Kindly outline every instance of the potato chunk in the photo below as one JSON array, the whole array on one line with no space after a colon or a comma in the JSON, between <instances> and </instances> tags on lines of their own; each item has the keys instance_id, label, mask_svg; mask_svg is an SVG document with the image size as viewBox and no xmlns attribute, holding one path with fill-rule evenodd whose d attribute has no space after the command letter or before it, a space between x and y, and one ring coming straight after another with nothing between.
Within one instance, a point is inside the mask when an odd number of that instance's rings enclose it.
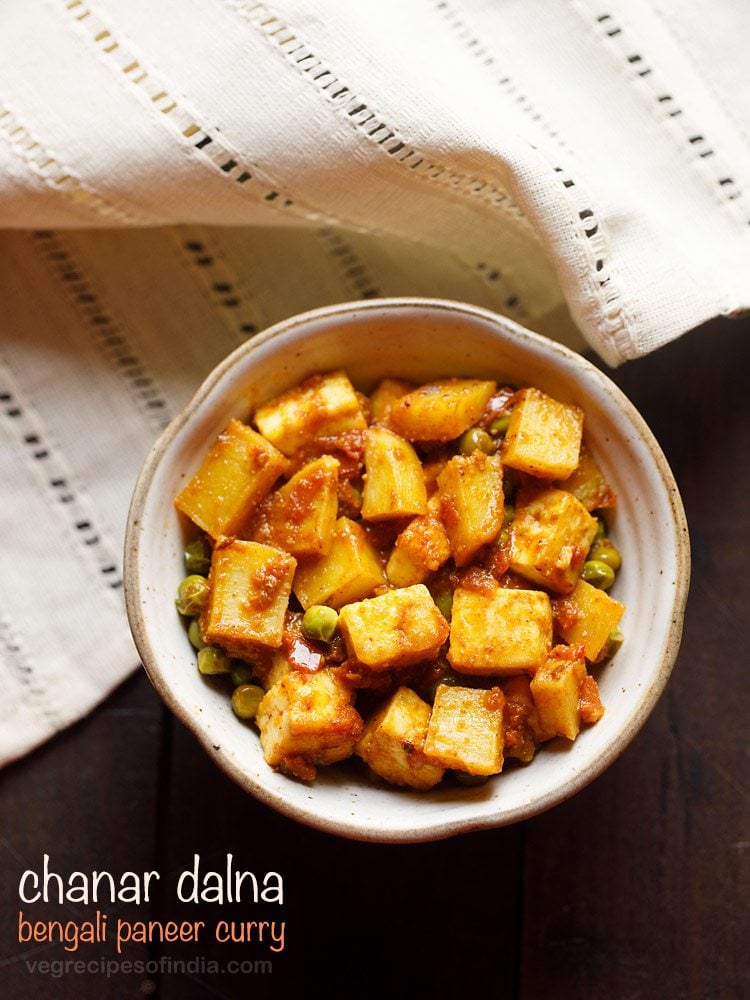
<instances>
[{"instance_id":1,"label":"potato chunk","mask_svg":"<svg viewBox=\"0 0 750 1000\"><path fill-rule=\"evenodd\" d=\"M435 698L424 747L426 757L439 766L478 775L498 774L503 768L503 716L504 696L498 687L489 690L440 685Z\"/></svg>"},{"instance_id":2,"label":"potato chunk","mask_svg":"<svg viewBox=\"0 0 750 1000\"><path fill-rule=\"evenodd\" d=\"M481 547L494 541L502 527L504 512L503 484L501 459L499 454L490 456L477 449L470 455L457 455L450 459L437 478L441 517L446 529L455 563L460 567L468 564Z\"/></svg>"},{"instance_id":3,"label":"potato chunk","mask_svg":"<svg viewBox=\"0 0 750 1000\"><path fill-rule=\"evenodd\" d=\"M425 384L394 402L390 410L389 424L396 432L409 441L448 441L456 438L479 420L489 399L495 391L495 382L472 379L453 378Z\"/></svg>"},{"instance_id":4,"label":"potato chunk","mask_svg":"<svg viewBox=\"0 0 750 1000\"><path fill-rule=\"evenodd\" d=\"M369 397L371 419L371 423L382 423L386 424L393 404L399 399L416 388L414 384L405 380L390 378L384 378L377 385Z\"/></svg>"},{"instance_id":5,"label":"potato chunk","mask_svg":"<svg viewBox=\"0 0 750 1000\"><path fill-rule=\"evenodd\" d=\"M339 461L332 456L326 455L307 464L264 501L253 520L252 535L254 540L283 549L296 557L321 555L330 549L338 510L338 485Z\"/></svg>"},{"instance_id":6,"label":"potato chunk","mask_svg":"<svg viewBox=\"0 0 750 1000\"><path fill-rule=\"evenodd\" d=\"M583 412L579 407L558 402L535 388L526 388L519 392L517 401L513 407L509 426L503 445L503 460L506 465L540 478L559 479L570 475L578 464L583 424Z\"/></svg>"},{"instance_id":7,"label":"potato chunk","mask_svg":"<svg viewBox=\"0 0 750 1000\"><path fill-rule=\"evenodd\" d=\"M439 509L439 499L437 496L428 501L427 515L415 517L398 536L386 566L386 572L389 580L395 587L405 587L424 582L431 573L436 571L451 557L450 545L444 526L437 513Z\"/></svg>"},{"instance_id":8,"label":"potato chunk","mask_svg":"<svg viewBox=\"0 0 750 1000\"><path fill-rule=\"evenodd\" d=\"M525 578L562 594L569 593L574 587L597 529L597 521L573 495L550 486L539 492L519 493L512 525L509 555L510 567Z\"/></svg>"},{"instance_id":9,"label":"potato chunk","mask_svg":"<svg viewBox=\"0 0 750 1000\"><path fill-rule=\"evenodd\" d=\"M329 551L319 558L305 560L298 565L293 584L294 593L304 609L316 604L325 604L338 608L345 604L362 599L387 582L379 554L361 525L342 516L336 522Z\"/></svg>"},{"instance_id":10,"label":"potato chunk","mask_svg":"<svg viewBox=\"0 0 750 1000\"><path fill-rule=\"evenodd\" d=\"M233 419L217 439L194 476L174 500L174 506L215 539L224 536L235 536L241 533L257 506L267 495L288 464L283 455L268 441L247 425Z\"/></svg>"},{"instance_id":11,"label":"potato chunk","mask_svg":"<svg viewBox=\"0 0 750 1000\"><path fill-rule=\"evenodd\" d=\"M606 508L613 509L616 505L616 495L608 483L598 463L584 442L582 442L578 467L568 477L558 483L559 487L573 494L584 506L589 512Z\"/></svg>"},{"instance_id":12,"label":"potato chunk","mask_svg":"<svg viewBox=\"0 0 750 1000\"><path fill-rule=\"evenodd\" d=\"M530 690L536 707L541 737L544 741L555 736L561 736L574 741L582 727L579 708L580 690L587 673L582 652L578 655L579 647L557 646L552 650L546 662L536 673L530 683Z\"/></svg>"},{"instance_id":13,"label":"potato chunk","mask_svg":"<svg viewBox=\"0 0 750 1000\"><path fill-rule=\"evenodd\" d=\"M478 675L504 675L522 672L533 672L545 661L552 642L552 611L548 595L540 591L505 589L493 581L489 581L481 588L460 586L454 591L450 635L450 645L447 658L457 672Z\"/></svg>"},{"instance_id":14,"label":"potato chunk","mask_svg":"<svg viewBox=\"0 0 750 1000\"><path fill-rule=\"evenodd\" d=\"M339 618L339 628L346 642L348 654L359 663L373 670L384 670L435 658L448 635L449 627L424 584L394 590L342 607Z\"/></svg>"},{"instance_id":15,"label":"potato chunk","mask_svg":"<svg viewBox=\"0 0 750 1000\"><path fill-rule=\"evenodd\" d=\"M425 482L420 461L413 447L401 437L382 427L371 427L367 432L364 459L366 468L361 514L364 519L374 521L425 513L427 500Z\"/></svg>"},{"instance_id":16,"label":"potato chunk","mask_svg":"<svg viewBox=\"0 0 750 1000\"><path fill-rule=\"evenodd\" d=\"M579 580L571 594L563 598L556 598L553 602L554 619L557 632L568 644L583 643L586 660L595 663L602 659L606 654L610 634L619 624L626 607L604 591L597 588L583 580Z\"/></svg>"},{"instance_id":17,"label":"potato chunk","mask_svg":"<svg viewBox=\"0 0 750 1000\"><path fill-rule=\"evenodd\" d=\"M237 540L225 545L218 545L213 552L209 581L211 590L208 602L201 616L201 632L205 641L222 647L235 656L251 655L257 646L277 648L281 645L283 628L296 562L293 557L275 548L254 542Z\"/></svg>"},{"instance_id":18,"label":"potato chunk","mask_svg":"<svg viewBox=\"0 0 750 1000\"><path fill-rule=\"evenodd\" d=\"M299 385L258 408L255 414L255 422L261 433L285 455L290 456L319 437L336 435L349 430L364 430L366 426L359 399L346 374L342 370L321 375L313 375Z\"/></svg>"},{"instance_id":19,"label":"potato chunk","mask_svg":"<svg viewBox=\"0 0 750 1000\"><path fill-rule=\"evenodd\" d=\"M324 669L315 673L289 672L267 692L260 704L256 718L265 759L269 765L303 780L314 780L317 765L329 764L350 757L362 732L364 722L353 706L354 695L351 689L331 670Z\"/></svg>"},{"instance_id":20,"label":"potato chunk","mask_svg":"<svg viewBox=\"0 0 750 1000\"><path fill-rule=\"evenodd\" d=\"M423 748L431 712L430 706L408 687L401 686L372 717L366 724L364 731L355 751L375 773L390 783L422 790L430 789L442 779L444 772L443 767L427 762Z\"/></svg>"}]
</instances>

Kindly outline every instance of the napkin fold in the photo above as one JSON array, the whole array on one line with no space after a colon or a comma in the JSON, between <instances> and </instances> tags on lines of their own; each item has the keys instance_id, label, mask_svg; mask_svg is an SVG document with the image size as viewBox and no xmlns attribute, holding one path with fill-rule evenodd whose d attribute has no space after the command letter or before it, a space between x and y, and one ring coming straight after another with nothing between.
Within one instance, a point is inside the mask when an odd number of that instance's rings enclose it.
<instances>
[{"instance_id":1,"label":"napkin fold","mask_svg":"<svg viewBox=\"0 0 750 1000\"><path fill-rule=\"evenodd\" d=\"M398 294L433 295L478 303L580 348L588 344L610 365L646 354L712 317L749 306L750 84L743 45L750 34L750 8L745 2L544 0L379 0L378 4L300 0L269 4L230 0L5 0L0 13L0 300L0 469L5 495L0 511L0 647L5 692L0 707L0 763L18 757L85 713L138 665L122 609L122 531L134 478L154 438L220 358L269 322L329 302Z\"/></svg>"}]
</instances>

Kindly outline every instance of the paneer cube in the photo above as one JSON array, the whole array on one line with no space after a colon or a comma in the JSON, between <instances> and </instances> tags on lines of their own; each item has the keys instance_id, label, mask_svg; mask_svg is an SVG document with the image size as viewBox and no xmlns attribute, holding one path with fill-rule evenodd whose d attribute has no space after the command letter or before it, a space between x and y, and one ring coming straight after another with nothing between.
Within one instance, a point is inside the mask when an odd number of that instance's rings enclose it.
<instances>
[{"instance_id":1,"label":"paneer cube","mask_svg":"<svg viewBox=\"0 0 750 1000\"><path fill-rule=\"evenodd\" d=\"M531 692L529 675L517 675L509 678L502 683L501 687L505 696L504 723L504 757L513 758L526 763L533 759L541 737L537 711Z\"/></svg>"},{"instance_id":2,"label":"paneer cube","mask_svg":"<svg viewBox=\"0 0 750 1000\"><path fill-rule=\"evenodd\" d=\"M366 422L358 396L343 370L330 373L312 376L297 386L258 408L255 414L255 422L261 433L285 455L290 456L319 437L332 436L351 430L365 430Z\"/></svg>"},{"instance_id":3,"label":"paneer cube","mask_svg":"<svg viewBox=\"0 0 750 1000\"><path fill-rule=\"evenodd\" d=\"M253 540L278 547L297 557L316 556L327 552L331 544L338 511L338 485L339 461L332 456L326 455L307 464L291 477L288 482L271 494L256 512L252 527Z\"/></svg>"},{"instance_id":4,"label":"paneer cube","mask_svg":"<svg viewBox=\"0 0 750 1000\"><path fill-rule=\"evenodd\" d=\"M294 592L304 609L317 604L326 604L336 608L353 601L357 601L373 593L376 588L387 584L384 568L377 550L368 537L361 525L345 517L341 517L336 522L329 551L319 558L307 559L299 563L293 585Z\"/></svg>"},{"instance_id":5,"label":"paneer cube","mask_svg":"<svg viewBox=\"0 0 750 1000\"><path fill-rule=\"evenodd\" d=\"M425 483L420 460L411 444L384 427L370 427L366 433L364 486L361 513L365 520L376 521L426 513L427 499Z\"/></svg>"},{"instance_id":6,"label":"paneer cube","mask_svg":"<svg viewBox=\"0 0 750 1000\"><path fill-rule=\"evenodd\" d=\"M520 391L516 402L512 409L510 423L503 444L503 460L506 465L534 476L547 479L561 479L571 474L578 464L583 424L583 412L578 406L562 403L533 388L527 388Z\"/></svg>"},{"instance_id":7,"label":"paneer cube","mask_svg":"<svg viewBox=\"0 0 750 1000\"><path fill-rule=\"evenodd\" d=\"M428 501L427 514L413 518L398 536L386 566L386 573L390 582L396 587L405 587L424 582L430 574L436 571L447 561L451 554L450 545L444 526L439 517L439 499L437 496Z\"/></svg>"},{"instance_id":8,"label":"paneer cube","mask_svg":"<svg viewBox=\"0 0 750 1000\"><path fill-rule=\"evenodd\" d=\"M225 536L232 537L242 533L257 506L270 492L275 482L288 466L287 459L267 440L247 425L233 419L215 442L196 473L175 499L174 506L215 539Z\"/></svg>"},{"instance_id":9,"label":"paneer cube","mask_svg":"<svg viewBox=\"0 0 750 1000\"><path fill-rule=\"evenodd\" d=\"M201 633L207 643L218 645L234 656L251 655L257 646L277 648L281 645L284 623L296 562L293 557L275 548L250 541L235 540L228 544L217 545L213 552L209 579L210 596L201 616Z\"/></svg>"},{"instance_id":10,"label":"paneer cube","mask_svg":"<svg viewBox=\"0 0 750 1000\"><path fill-rule=\"evenodd\" d=\"M558 735L574 741L582 727L579 704L581 686L587 673L582 652L579 647L558 646L553 649L544 665L538 669L530 683L530 690L536 707L541 739L545 740Z\"/></svg>"},{"instance_id":11,"label":"paneer cube","mask_svg":"<svg viewBox=\"0 0 750 1000\"><path fill-rule=\"evenodd\" d=\"M253 657L253 682L259 684L265 691L269 690L291 671L291 667L284 648L272 650L266 655Z\"/></svg>"},{"instance_id":12,"label":"paneer cube","mask_svg":"<svg viewBox=\"0 0 750 1000\"><path fill-rule=\"evenodd\" d=\"M449 626L424 585L418 584L413 586L389 591L378 596L347 605L340 610L339 628L345 640L349 657L372 670L383 670L434 659L448 636Z\"/></svg>"},{"instance_id":13,"label":"paneer cube","mask_svg":"<svg viewBox=\"0 0 750 1000\"><path fill-rule=\"evenodd\" d=\"M450 634L450 645L447 658L457 672L475 675L507 675L522 672L534 672L546 659L552 643L552 611L548 595L541 591L507 589L492 581L477 589L461 585L454 591Z\"/></svg>"},{"instance_id":14,"label":"paneer cube","mask_svg":"<svg viewBox=\"0 0 750 1000\"><path fill-rule=\"evenodd\" d=\"M495 541L503 524L504 509L502 460L499 454L490 456L478 449L469 455L456 455L446 465L437 478L441 518L446 529L455 563L460 567L469 563L481 547Z\"/></svg>"},{"instance_id":15,"label":"paneer cube","mask_svg":"<svg viewBox=\"0 0 750 1000\"><path fill-rule=\"evenodd\" d=\"M583 580L579 580L571 594L563 598L556 598L553 602L554 619L557 632L568 644L582 643L586 659L594 664L606 656L610 635L618 626L626 607L603 590L597 588Z\"/></svg>"},{"instance_id":16,"label":"paneer cube","mask_svg":"<svg viewBox=\"0 0 750 1000\"><path fill-rule=\"evenodd\" d=\"M371 423L386 424L393 404L399 399L416 388L414 384L404 380L392 378L384 378L377 385L369 397Z\"/></svg>"},{"instance_id":17,"label":"paneer cube","mask_svg":"<svg viewBox=\"0 0 750 1000\"><path fill-rule=\"evenodd\" d=\"M265 759L269 765L302 780L313 780L316 775L316 766L329 764L350 757L363 729L363 720L353 706L354 692L329 668L314 673L290 671L267 692L260 704L255 720L260 730L260 740Z\"/></svg>"},{"instance_id":18,"label":"paneer cube","mask_svg":"<svg viewBox=\"0 0 750 1000\"><path fill-rule=\"evenodd\" d=\"M616 495L607 481L598 463L586 445L584 440L581 446L579 463L576 469L565 479L558 483L559 487L573 494L589 512L600 509L611 509L615 507L617 502Z\"/></svg>"},{"instance_id":19,"label":"paneer cube","mask_svg":"<svg viewBox=\"0 0 750 1000\"><path fill-rule=\"evenodd\" d=\"M427 761L423 749L431 712L430 706L409 688L402 685L368 721L355 751L376 774L392 784L423 790L431 788L442 780L444 768Z\"/></svg>"},{"instance_id":20,"label":"paneer cube","mask_svg":"<svg viewBox=\"0 0 750 1000\"><path fill-rule=\"evenodd\" d=\"M495 391L495 382L472 379L451 378L426 384L403 396L392 405L389 420L392 429L409 441L447 441L455 439L479 420L489 399Z\"/></svg>"},{"instance_id":21,"label":"paneer cube","mask_svg":"<svg viewBox=\"0 0 750 1000\"><path fill-rule=\"evenodd\" d=\"M509 554L510 568L523 577L561 594L566 594L573 590L597 529L597 521L573 495L557 488L549 487L537 492L519 493L512 525Z\"/></svg>"},{"instance_id":22,"label":"paneer cube","mask_svg":"<svg viewBox=\"0 0 750 1000\"><path fill-rule=\"evenodd\" d=\"M491 775L501 772L503 765L503 719L504 697L500 689L496 687L490 690L440 685L437 690L425 741L424 752L428 759L440 766L476 775Z\"/></svg>"}]
</instances>

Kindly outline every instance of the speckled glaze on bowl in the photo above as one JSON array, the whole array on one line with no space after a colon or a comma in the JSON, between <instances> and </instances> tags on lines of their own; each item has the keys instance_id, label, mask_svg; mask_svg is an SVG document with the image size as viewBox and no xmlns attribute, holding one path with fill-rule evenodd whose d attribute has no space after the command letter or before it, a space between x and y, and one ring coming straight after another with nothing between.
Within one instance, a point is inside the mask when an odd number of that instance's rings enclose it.
<instances>
[{"instance_id":1,"label":"speckled glaze on bowl","mask_svg":"<svg viewBox=\"0 0 750 1000\"><path fill-rule=\"evenodd\" d=\"M125 596L133 636L151 681L172 712L190 728L219 766L256 798L305 824L352 839L392 842L423 841L517 822L556 805L588 784L613 762L643 725L666 684L678 650L689 579L690 556L686 520L676 484L657 442L634 407L608 378L579 355L486 310L445 300L391 299L332 306L291 318L254 337L219 365L155 444L137 482L129 516L125 546ZM624 557L613 594L628 607L621 625L626 642L598 676L606 715L571 745L562 739L546 744L529 766L512 768L477 789L452 785L418 793L372 782L354 762L321 769L314 785L303 784L273 771L264 762L256 730L235 719L226 691L202 678L173 601L177 584L184 574L182 556L186 527L171 500L194 472L207 449L232 416L245 420L258 405L312 373L344 367L357 387L368 391L381 376L398 376L418 382L442 376L478 376L518 385L531 385L585 410L587 438L620 499L612 533Z\"/></svg>"}]
</instances>

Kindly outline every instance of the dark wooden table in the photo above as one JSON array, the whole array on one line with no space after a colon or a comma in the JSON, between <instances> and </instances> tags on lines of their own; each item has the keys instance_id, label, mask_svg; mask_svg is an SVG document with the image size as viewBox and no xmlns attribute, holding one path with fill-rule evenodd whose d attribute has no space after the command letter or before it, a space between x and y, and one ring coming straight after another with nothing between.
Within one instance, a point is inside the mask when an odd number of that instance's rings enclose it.
<instances>
[{"instance_id":1,"label":"dark wooden table","mask_svg":"<svg viewBox=\"0 0 750 1000\"><path fill-rule=\"evenodd\" d=\"M692 583L681 654L666 692L641 734L607 773L569 802L524 824L416 846L366 845L308 830L254 802L218 771L186 731L166 713L141 671L90 717L2 774L2 934L0 938L0 995L4 997L162 997L168 1000L247 997L490 997L534 1000L730 999L750 996L748 909L747 681L750 663L750 321L716 321L644 359L627 364L612 375L646 417L672 465L685 501L693 545ZM286 921L285 950L275 953L265 944L129 944L120 958L145 965L107 975L105 961L118 957L113 943L66 952L60 945L18 944L18 880L23 869L39 869L45 852L56 870L159 871L164 876L151 903L103 905L112 925L119 919ZM175 877L200 854L203 868L223 867L229 851L240 870L283 873L285 904L175 906ZM23 905L25 917L76 920L92 917L95 905ZM86 958L95 968L63 975L53 962ZM244 962L244 974L211 967L211 963ZM31 962L50 962L49 971L31 971Z\"/></svg>"}]
</instances>

